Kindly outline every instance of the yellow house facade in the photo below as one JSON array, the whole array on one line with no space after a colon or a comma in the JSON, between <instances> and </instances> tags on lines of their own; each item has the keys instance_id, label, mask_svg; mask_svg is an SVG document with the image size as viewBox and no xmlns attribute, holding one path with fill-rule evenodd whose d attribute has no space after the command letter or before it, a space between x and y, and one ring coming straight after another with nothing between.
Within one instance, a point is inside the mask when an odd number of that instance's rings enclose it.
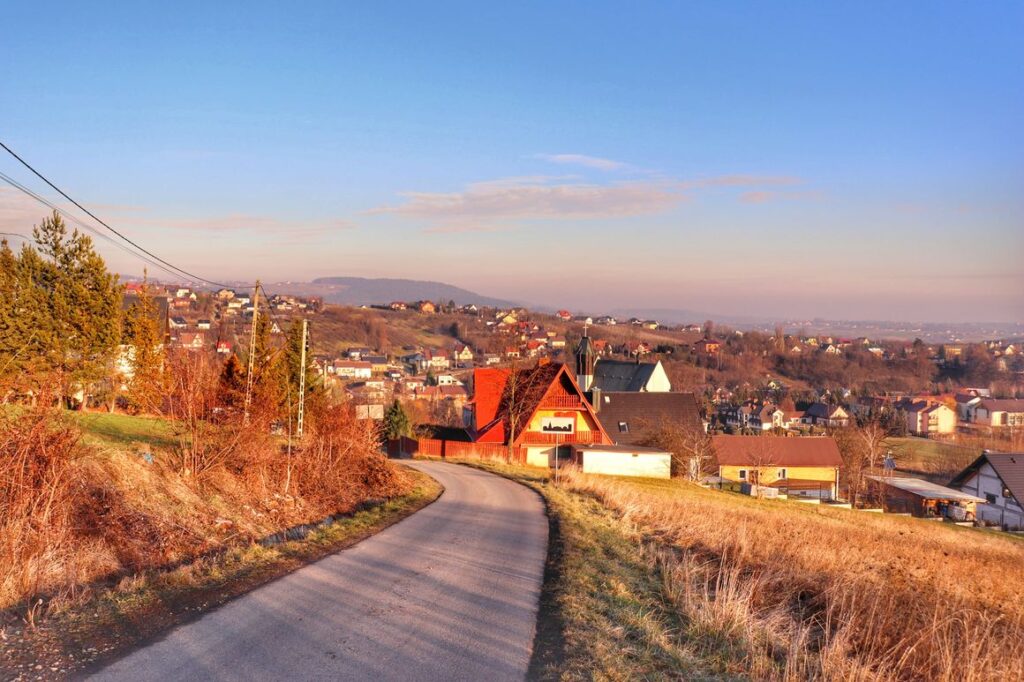
<instances>
[{"instance_id":1,"label":"yellow house facade","mask_svg":"<svg viewBox=\"0 0 1024 682\"><path fill-rule=\"evenodd\" d=\"M751 436L714 436L712 441L718 464L718 474L722 481L771 487L789 495L823 499L837 499L839 492L839 477L843 463L834 439L827 437L782 437L766 435Z\"/></svg>"}]
</instances>

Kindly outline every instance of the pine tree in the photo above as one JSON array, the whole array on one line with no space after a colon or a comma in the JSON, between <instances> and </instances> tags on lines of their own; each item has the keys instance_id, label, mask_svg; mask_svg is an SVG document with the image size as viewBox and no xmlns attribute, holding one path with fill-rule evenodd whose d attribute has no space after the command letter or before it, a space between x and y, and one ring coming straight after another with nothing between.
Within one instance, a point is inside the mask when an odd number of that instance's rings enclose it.
<instances>
[{"instance_id":1,"label":"pine tree","mask_svg":"<svg viewBox=\"0 0 1024 682\"><path fill-rule=\"evenodd\" d=\"M218 401L221 406L230 409L239 409L243 408L246 383L244 369L236 354L232 353L224 365L219 378L218 394Z\"/></svg>"},{"instance_id":2,"label":"pine tree","mask_svg":"<svg viewBox=\"0 0 1024 682\"><path fill-rule=\"evenodd\" d=\"M166 359L158 306L149 291L148 282L144 282L138 297L138 302L131 306L126 317L125 332L126 350L131 370L131 376L128 382L128 404L135 412L159 413L166 393L165 363Z\"/></svg>"},{"instance_id":3,"label":"pine tree","mask_svg":"<svg viewBox=\"0 0 1024 682\"><path fill-rule=\"evenodd\" d=\"M386 412L384 418L384 432L387 439L391 440L406 436L411 436L412 432L411 422L400 401L396 398Z\"/></svg>"},{"instance_id":4,"label":"pine tree","mask_svg":"<svg viewBox=\"0 0 1024 682\"><path fill-rule=\"evenodd\" d=\"M104 261L93 249L91 239L76 230L69 234L61 216L56 211L32 230L36 247L26 244L16 258L7 248L0 256L5 286L0 294L0 355L17 371L26 373L37 383L52 382L42 374L55 374L65 398L69 403L73 393L82 392L85 400L96 382L111 377L115 354L121 335L121 289L116 276L107 271Z\"/></svg>"}]
</instances>

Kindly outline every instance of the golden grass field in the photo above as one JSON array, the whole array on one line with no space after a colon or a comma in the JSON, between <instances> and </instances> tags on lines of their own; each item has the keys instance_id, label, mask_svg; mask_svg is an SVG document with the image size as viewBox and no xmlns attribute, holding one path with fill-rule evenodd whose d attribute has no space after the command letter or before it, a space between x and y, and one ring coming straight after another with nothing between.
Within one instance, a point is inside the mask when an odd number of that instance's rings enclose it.
<instances>
[{"instance_id":1,"label":"golden grass field","mask_svg":"<svg viewBox=\"0 0 1024 682\"><path fill-rule=\"evenodd\" d=\"M765 501L702 488L685 482L598 477L566 472L555 485L542 470L490 466L539 488L562 524L562 570L555 589L564 635L562 663L549 666L546 676L566 679L713 678L864 680L963 680L1024 679L1024 542L1020 538L915 519L828 508L787 501Z\"/></svg>"}]
</instances>

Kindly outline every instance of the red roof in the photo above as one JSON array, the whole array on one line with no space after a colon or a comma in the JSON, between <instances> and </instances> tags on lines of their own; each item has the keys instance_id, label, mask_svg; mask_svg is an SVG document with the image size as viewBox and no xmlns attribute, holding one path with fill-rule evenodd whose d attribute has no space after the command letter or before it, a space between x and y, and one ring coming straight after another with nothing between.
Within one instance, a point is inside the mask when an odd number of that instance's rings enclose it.
<instances>
[{"instance_id":1,"label":"red roof","mask_svg":"<svg viewBox=\"0 0 1024 682\"><path fill-rule=\"evenodd\" d=\"M840 467L844 464L835 441L832 437L791 437L721 435L711 437L719 465L738 466Z\"/></svg>"},{"instance_id":2,"label":"red roof","mask_svg":"<svg viewBox=\"0 0 1024 682\"><path fill-rule=\"evenodd\" d=\"M477 442L506 443L506 390L512 370L493 368L476 368L474 372L474 429ZM589 410L597 429L601 432L603 442L611 442L572 375L563 363L546 363L528 369L518 370L523 379L520 385L520 404L524 406L522 424L528 424L553 386L564 378L572 392L580 398L582 404ZM522 436L521 432L516 439Z\"/></svg>"}]
</instances>

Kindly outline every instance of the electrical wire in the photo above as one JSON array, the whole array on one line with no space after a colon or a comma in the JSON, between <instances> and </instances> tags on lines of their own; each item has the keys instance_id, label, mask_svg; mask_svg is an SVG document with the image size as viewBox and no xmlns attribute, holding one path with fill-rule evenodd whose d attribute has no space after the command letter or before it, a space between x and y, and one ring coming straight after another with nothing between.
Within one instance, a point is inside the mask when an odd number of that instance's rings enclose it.
<instances>
[{"instance_id":1,"label":"electrical wire","mask_svg":"<svg viewBox=\"0 0 1024 682\"><path fill-rule=\"evenodd\" d=\"M55 211L67 219L90 233L132 256L166 273L176 279L181 277L180 273L164 266L157 261L136 252L90 225L51 202L0 171L0 179L40 203ZM34 239L26 236L12 233L12 236L20 236L27 241L34 241Z\"/></svg>"},{"instance_id":2,"label":"electrical wire","mask_svg":"<svg viewBox=\"0 0 1024 682\"><path fill-rule=\"evenodd\" d=\"M38 171L0 140L0 146L25 167L54 190L109 231L141 252L179 273L193 280L224 288L231 288L229 285L204 278L176 266L142 247L120 232L109 225L71 197Z\"/></svg>"}]
</instances>

